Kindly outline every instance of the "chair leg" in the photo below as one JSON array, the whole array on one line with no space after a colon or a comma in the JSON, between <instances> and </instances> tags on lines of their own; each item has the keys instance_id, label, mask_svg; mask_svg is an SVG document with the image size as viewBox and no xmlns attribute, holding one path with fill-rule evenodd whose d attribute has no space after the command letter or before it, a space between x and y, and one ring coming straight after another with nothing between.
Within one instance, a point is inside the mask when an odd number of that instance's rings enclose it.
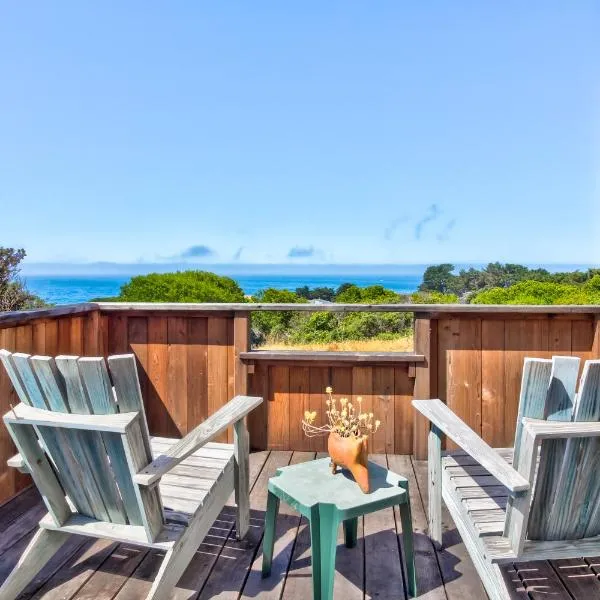
<instances>
[{"instance_id":1,"label":"chair leg","mask_svg":"<svg viewBox=\"0 0 600 600\"><path fill-rule=\"evenodd\" d=\"M0 600L14 600L67 540L72 534L40 528L27 546L13 570L0 588Z\"/></svg>"},{"instance_id":2,"label":"chair leg","mask_svg":"<svg viewBox=\"0 0 600 600\"><path fill-rule=\"evenodd\" d=\"M262 577L268 577L271 572L272 561L274 546L274 540L276 527L277 515L280 502L279 498L269 491L268 496L263 545Z\"/></svg>"},{"instance_id":3,"label":"chair leg","mask_svg":"<svg viewBox=\"0 0 600 600\"><path fill-rule=\"evenodd\" d=\"M318 504L311 511L310 523L312 563L313 595L313 600L333 600L333 595L337 540L337 532L339 524L337 513L334 505L326 504Z\"/></svg>"},{"instance_id":4,"label":"chair leg","mask_svg":"<svg viewBox=\"0 0 600 600\"><path fill-rule=\"evenodd\" d=\"M246 420L242 419L234 424L234 445L235 461L234 478L236 509L236 536L238 540L243 539L248 533L250 516L249 493L249 437L246 425Z\"/></svg>"},{"instance_id":5,"label":"chair leg","mask_svg":"<svg viewBox=\"0 0 600 600\"><path fill-rule=\"evenodd\" d=\"M431 424L428 442L428 473L429 477L428 492L428 519L429 537L440 547L442 547L442 477L441 432L435 425Z\"/></svg>"},{"instance_id":6,"label":"chair leg","mask_svg":"<svg viewBox=\"0 0 600 600\"><path fill-rule=\"evenodd\" d=\"M349 548L353 548L357 545L358 522L358 517L353 518L343 521L345 545Z\"/></svg>"},{"instance_id":7,"label":"chair leg","mask_svg":"<svg viewBox=\"0 0 600 600\"><path fill-rule=\"evenodd\" d=\"M194 543L188 536L185 536L166 553L152 586L145 600L166 600L172 594L173 590L194 556L202 540L198 540L198 543Z\"/></svg>"},{"instance_id":8,"label":"chair leg","mask_svg":"<svg viewBox=\"0 0 600 600\"><path fill-rule=\"evenodd\" d=\"M417 587L415 563L413 537L412 521L410 503L408 499L406 503L399 506L401 519L402 528L403 548L404 560L406 568L408 593L413 597L417 597Z\"/></svg>"}]
</instances>

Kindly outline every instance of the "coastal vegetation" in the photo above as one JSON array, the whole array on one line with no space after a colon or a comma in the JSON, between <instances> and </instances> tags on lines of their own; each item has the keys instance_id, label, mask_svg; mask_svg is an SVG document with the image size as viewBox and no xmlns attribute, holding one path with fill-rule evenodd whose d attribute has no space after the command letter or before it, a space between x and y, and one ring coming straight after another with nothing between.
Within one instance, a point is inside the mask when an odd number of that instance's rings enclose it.
<instances>
[{"instance_id":1,"label":"coastal vegetation","mask_svg":"<svg viewBox=\"0 0 600 600\"><path fill-rule=\"evenodd\" d=\"M597 285L592 281L600 275L600 269L590 269L586 271L552 272L542 268L531 269L523 265L494 262L481 269L462 269L456 274L454 264L448 263L427 267L419 290L425 292L451 293L457 295L461 302L469 303L528 304L598 304Z\"/></svg>"},{"instance_id":2,"label":"coastal vegetation","mask_svg":"<svg viewBox=\"0 0 600 600\"><path fill-rule=\"evenodd\" d=\"M0 311L12 311L25 310L46 307L46 303L40 298L30 293L22 282L19 277L20 265L26 254L25 249L17 249L6 247L0 247Z\"/></svg>"}]
</instances>

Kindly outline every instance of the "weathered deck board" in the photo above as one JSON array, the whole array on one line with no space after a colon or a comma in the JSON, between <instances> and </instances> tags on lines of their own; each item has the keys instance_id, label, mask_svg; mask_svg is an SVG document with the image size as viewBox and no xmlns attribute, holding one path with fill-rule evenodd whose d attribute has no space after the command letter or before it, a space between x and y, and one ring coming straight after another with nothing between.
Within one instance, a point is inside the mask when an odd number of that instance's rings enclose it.
<instances>
[{"instance_id":1,"label":"weathered deck board","mask_svg":"<svg viewBox=\"0 0 600 600\"><path fill-rule=\"evenodd\" d=\"M298 600L312 597L310 539L307 522L282 504L278 523L272 576L264 581L260 576L263 527L266 498L266 483L278 466L312 459L314 452L265 452L252 453L250 473L252 518L250 535L243 543L235 540L235 514L231 503L223 510L172 595L175 600L192 600L214 598L257 598L263 600ZM160 553L126 545L73 536L24 591L18 600L143 600L153 581L162 558ZM408 477L411 496L420 600L485 599L485 593L466 551L448 515L444 515L444 550L436 549L426 535L426 463L398 455L373 455L373 459ZM391 510L369 515L359 521L359 539L356 549L345 549L341 527L339 532L334 591L336 599L405 598L400 558L401 554L399 514ZM578 559L510 565L505 567L505 577L512 585L512 598L520 600L542 598L581 600L600 596L600 559ZM43 508L40 498L28 490L0 507L0 582L6 577L30 539Z\"/></svg>"}]
</instances>

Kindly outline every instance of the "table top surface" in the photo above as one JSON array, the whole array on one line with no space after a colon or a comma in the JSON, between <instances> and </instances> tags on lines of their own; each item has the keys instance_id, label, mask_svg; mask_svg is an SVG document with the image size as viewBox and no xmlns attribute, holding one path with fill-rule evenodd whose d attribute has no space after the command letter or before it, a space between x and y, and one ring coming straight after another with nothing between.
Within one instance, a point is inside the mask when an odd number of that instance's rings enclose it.
<instances>
[{"instance_id":1,"label":"table top surface","mask_svg":"<svg viewBox=\"0 0 600 600\"><path fill-rule=\"evenodd\" d=\"M282 493L305 507L310 507L316 504L334 504L340 511L380 504L390 505L395 501L399 503L408 501L408 494L401 485L408 487L407 479L381 466L369 461L370 494L366 494L362 492L349 471L339 469L335 475L330 472L330 458L323 458L280 468L275 476L269 480L269 490Z\"/></svg>"}]
</instances>

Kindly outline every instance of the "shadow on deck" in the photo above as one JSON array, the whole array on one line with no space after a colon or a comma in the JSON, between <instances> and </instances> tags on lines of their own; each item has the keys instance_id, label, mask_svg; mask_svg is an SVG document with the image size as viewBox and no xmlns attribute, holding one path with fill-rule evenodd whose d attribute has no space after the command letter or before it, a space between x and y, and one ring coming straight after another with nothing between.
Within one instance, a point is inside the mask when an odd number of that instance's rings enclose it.
<instances>
[{"instance_id":1,"label":"shadow on deck","mask_svg":"<svg viewBox=\"0 0 600 600\"><path fill-rule=\"evenodd\" d=\"M250 533L242 543L235 540L234 510L230 505L222 511L175 590L173 597L183 600L218 598L223 599L251 598L291 600L311 598L310 539L306 521L282 504L278 521L272 577L262 579L260 573L262 552L261 548L268 479L278 467L315 458L312 452L272 452L256 452L251 455L252 508ZM137 600L146 597L162 559L161 553L130 545L73 536L38 575L21 596L23 600L33 598L69 600ZM426 463L397 455L377 455L370 458L409 478L412 505L419 597L429 600L487 598L462 542L448 516L444 516L444 551L436 550L427 536L424 504L427 485ZM401 560L400 519L394 510L389 509L363 517L359 525L359 543L355 549L346 549L339 533L334 596L346 600L369 598L395 599L407 597ZM540 562L506 566L505 573L514 598L600 599L599 559ZM0 582L7 576L31 538L45 510L37 492L30 488L0 507Z\"/></svg>"}]
</instances>

